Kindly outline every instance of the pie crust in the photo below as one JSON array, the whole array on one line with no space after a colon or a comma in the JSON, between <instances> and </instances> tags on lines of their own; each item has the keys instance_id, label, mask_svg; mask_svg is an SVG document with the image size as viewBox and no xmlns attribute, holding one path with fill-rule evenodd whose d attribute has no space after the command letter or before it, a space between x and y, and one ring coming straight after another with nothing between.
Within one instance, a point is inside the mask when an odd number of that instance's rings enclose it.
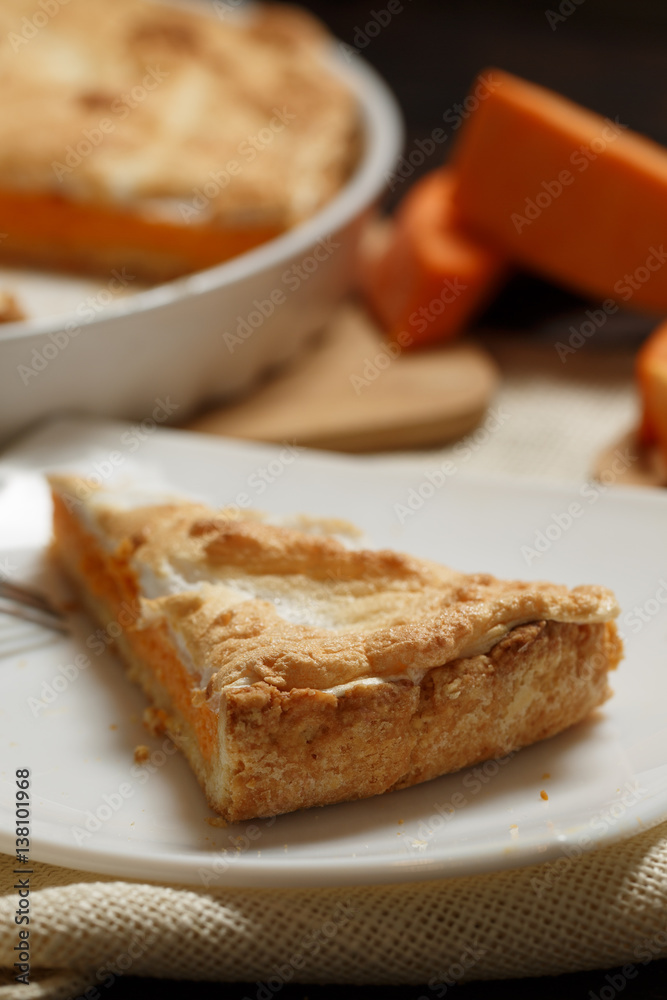
<instances>
[{"instance_id":1,"label":"pie crust","mask_svg":"<svg viewBox=\"0 0 667 1000\"><path fill-rule=\"evenodd\" d=\"M55 553L87 605L104 628L118 622L118 650L196 772L211 806L231 822L369 796L404 787L507 753L550 736L585 718L610 695L606 674L618 664L623 650L613 620L618 610L613 594L602 587L500 581L487 574L462 574L428 561L389 551L353 549L318 531L316 521L292 529L185 501L144 506L133 496L108 493L77 477L53 476Z\"/></svg>"},{"instance_id":2,"label":"pie crust","mask_svg":"<svg viewBox=\"0 0 667 1000\"><path fill-rule=\"evenodd\" d=\"M234 5L181 5L134 0L55 0L33 16L22 0L4 0L0 7L0 219L6 238L0 241L0 262L27 263L72 270L105 272L122 267L140 279L165 280L212 265L262 243L312 215L344 184L355 165L359 142L359 114L355 98L327 64L332 41L320 23L301 10L285 5L258 5L253 15L230 17Z\"/></svg>"}]
</instances>

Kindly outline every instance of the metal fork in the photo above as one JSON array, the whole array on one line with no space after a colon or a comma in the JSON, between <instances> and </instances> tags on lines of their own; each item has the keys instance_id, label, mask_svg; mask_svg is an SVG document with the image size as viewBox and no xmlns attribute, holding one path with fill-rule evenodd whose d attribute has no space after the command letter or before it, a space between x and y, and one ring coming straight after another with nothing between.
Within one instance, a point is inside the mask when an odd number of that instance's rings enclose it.
<instances>
[{"instance_id":1,"label":"metal fork","mask_svg":"<svg viewBox=\"0 0 667 1000\"><path fill-rule=\"evenodd\" d=\"M12 616L33 624L65 634L69 633L69 627L62 612L57 609L45 596L34 589L0 579L0 614Z\"/></svg>"}]
</instances>

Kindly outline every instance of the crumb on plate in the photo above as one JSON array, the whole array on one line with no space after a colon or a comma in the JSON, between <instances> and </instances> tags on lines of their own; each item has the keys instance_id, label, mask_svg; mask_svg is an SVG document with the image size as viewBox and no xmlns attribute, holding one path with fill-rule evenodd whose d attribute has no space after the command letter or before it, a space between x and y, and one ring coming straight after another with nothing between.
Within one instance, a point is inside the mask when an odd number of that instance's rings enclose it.
<instances>
[{"instance_id":1,"label":"crumb on plate","mask_svg":"<svg viewBox=\"0 0 667 1000\"><path fill-rule=\"evenodd\" d=\"M214 827L225 827L228 825L226 820L221 816L212 816L206 817L206 822L210 825Z\"/></svg>"}]
</instances>

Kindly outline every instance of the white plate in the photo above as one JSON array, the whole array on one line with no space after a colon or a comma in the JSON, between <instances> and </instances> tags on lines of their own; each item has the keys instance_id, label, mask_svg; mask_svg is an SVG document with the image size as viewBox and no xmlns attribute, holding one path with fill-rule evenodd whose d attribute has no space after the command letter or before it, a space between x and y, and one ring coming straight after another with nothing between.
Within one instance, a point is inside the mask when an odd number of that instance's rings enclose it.
<instances>
[{"instance_id":1,"label":"white plate","mask_svg":"<svg viewBox=\"0 0 667 1000\"><path fill-rule=\"evenodd\" d=\"M460 875L564 858L553 877L586 849L633 834L660 821L667 813L667 670L667 538L664 531L667 503L662 493L589 487L571 491L454 476L432 491L416 465L300 452L296 457L279 449L165 430L145 431L143 441L127 425L62 421L26 439L0 462L0 567L28 580L39 576L49 532L50 504L40 473L44 468L74 469L120 483L142 481L223 504L245 491L256 507L278 514L303 511L353 520L376 542L440 560L467 571L486 570L505 577L546 578L571 584L597 582L613 586L622 605L621 630L626 634L627 656L613 681L616 696L592 719L503 763L495 762L382 797L222 828L209 825L203 796L183 757L163 752L161 739L150 739L139 721L145 702L116 661L85 644L94 627L79 618L75 639L46 638L47 644L0 660L1 773L0 778L0 849L14 852L13 776L16 768L32 768L32 858L111 874L205 885L283 886L367 883ZM152 771L134 767L132 750L141 742L154 754ZM434 493L400 523L394 507L420 495ZM534 547L536 531L552 542L528 566L524 546ZM83 652L91 663L77 673L69 665ZM571 503L578 503L582 513L564 528ZM86 831L86 818L98 812L100 829Z\"/></svg>"}]
</instances>

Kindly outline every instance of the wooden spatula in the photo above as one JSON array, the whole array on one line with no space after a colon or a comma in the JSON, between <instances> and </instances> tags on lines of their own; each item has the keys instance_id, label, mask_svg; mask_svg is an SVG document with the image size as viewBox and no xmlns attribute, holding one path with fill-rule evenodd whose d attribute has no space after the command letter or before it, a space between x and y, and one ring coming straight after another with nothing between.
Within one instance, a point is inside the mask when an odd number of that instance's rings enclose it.
<instances>
[{"instance_id":1,"label":"wooden spatula","mask_svg":"<svg viewBox=\"0 0 667 1000\"><path fill-rule=\"evenodd\" d=\"M388 343L366 312L358 304L345 303L319 338L295 361L243 399L203 415L188 425L192 430L277 443L289 439L306 446L349 452L359 452L438 445L466 433L480 421L498 382L497 369L487 353L472 343L460 342L429 350L408 352Z\"/></svg>"}]
</instances>

